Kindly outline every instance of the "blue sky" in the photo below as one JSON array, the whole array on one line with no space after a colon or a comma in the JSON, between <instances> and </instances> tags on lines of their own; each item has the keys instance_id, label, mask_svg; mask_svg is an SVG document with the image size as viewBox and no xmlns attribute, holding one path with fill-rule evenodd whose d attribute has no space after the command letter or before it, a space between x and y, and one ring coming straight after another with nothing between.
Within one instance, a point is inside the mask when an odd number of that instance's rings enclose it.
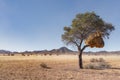
<instances>
[{"instance_id":1,"label":"blue sky","mask_svg":"<svg viewBox=\"0 0 120 80\"><path fill-rule=\"evenodd\" d=\"M50 50L55 48L59 48L66 45L62 42L61 37L62 33L63 35L63 27L71 25L71 21L74 19L76 14L91 11L89 12L93 11L97 13L96 14L100 15L106 22L110 22L111 23L115 26L116 30L111 34L110 39L105 39L105 47L101 49L97 49L95 48L93 49L89 48L85 50L88 51L98 51L102 50L113 51L120 50L119 45L120 47L120 42L119 44L120 38L119 34L120 32L120 27L119 29L120 23L120 8L119 6L120 0L115 0L117 1L111 0L64 0L0 0L0 49L2 49L14 51L22 51L31 50L29 51L38 50L42 50L46 49ZM73 46L68 46L68 48L70 48L74 50L76 50L77 49Z\"/></svg>"}]
</instances>

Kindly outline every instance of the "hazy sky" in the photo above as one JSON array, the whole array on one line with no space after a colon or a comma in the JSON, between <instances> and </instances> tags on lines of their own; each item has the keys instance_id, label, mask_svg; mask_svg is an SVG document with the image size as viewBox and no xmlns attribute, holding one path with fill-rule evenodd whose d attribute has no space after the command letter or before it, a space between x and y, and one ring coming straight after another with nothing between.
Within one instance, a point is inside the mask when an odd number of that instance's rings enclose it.
<instances>
[{"instance_id":1,"label":"hazy sky","mask_svg":"<svg viewBox=\"0 0 120 80\"><path fill-rule=\"evenodd\" d=\"M0 49L10 50L13 51L38 50L42 50L46 49L50 50L54 48L58 48L66 45L61 41L61 36L63 33L63 27L71 25L71 21L75 18L75 15L79 13L83 13L88 11L92 11L96 12L96 14L100 15L106 22L110 22L111 23L115 26L116 30L111 34L110 39L106 39L105 42L105 47L101 49L95 49L97 48L92 49L88 48L87 51L95 51L104 50L111 51L120 50L120 4L120 0L0 0ZM75 47L69 47L67 48L75 49Z\"/></svg>"}]
</instances>

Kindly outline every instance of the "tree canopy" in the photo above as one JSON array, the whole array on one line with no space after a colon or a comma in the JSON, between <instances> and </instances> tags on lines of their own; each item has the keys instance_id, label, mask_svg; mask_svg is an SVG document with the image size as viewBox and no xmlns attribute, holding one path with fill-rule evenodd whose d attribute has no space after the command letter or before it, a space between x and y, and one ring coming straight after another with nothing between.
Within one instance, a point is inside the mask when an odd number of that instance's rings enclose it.
<instances>
[{"instance_id":1,"label":"tree canopy","mask_svg":"<svg viewBox=\"0 0 120 80\"><path fill-rule=\"evenodd\" d=\"M67 27L67 26L64 27L64 31L65 31L63 35L62 36L63 41L67 43L68 44L75 44L77 46L81 46L81 43L85 40L89 38L91 35L92 37L94 33L95 36L95 33L99 32L101 36L99 36L99 40L102 39L103 41L103 38L109 38L110 32L114 30L114 26L113 25L102 20L102 18L99 18L101 17L97 15L93 12L87 12L83 14L77 14L75 18L74 20L73 18L72 25ZM96 39L95 37L93 41L97 40Z\"/></svg>"}]
</instances>

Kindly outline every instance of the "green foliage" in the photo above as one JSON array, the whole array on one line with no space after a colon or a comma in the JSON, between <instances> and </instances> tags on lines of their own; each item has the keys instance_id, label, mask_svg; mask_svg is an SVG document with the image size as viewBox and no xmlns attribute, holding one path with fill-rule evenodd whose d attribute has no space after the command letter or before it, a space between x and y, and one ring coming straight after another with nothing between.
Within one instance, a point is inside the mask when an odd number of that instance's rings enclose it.
<instances>
[{"instance_id":1,"label":"green foliage","mask_svg":"<svg viewBox=\"0 0 120 80\"><path fill-rule=\"evenodd\" d=\"M102 36L102 37L106 38L105 37L109 38L110 32L114 30L114 26L113 25L102 20L102 18L99 18L101 17L97 15L93 12L87 12L83 14L77 14L75 18L76 19L73 19L71 26L67 27L68 26L64 27L64 31L65 31L63 35L62 36L62 40L67 44L74 44L78 46L81 46L81 42L88 38L91 34L96 33L97 31L101 32Z\"/></svg>"}]
</instances>

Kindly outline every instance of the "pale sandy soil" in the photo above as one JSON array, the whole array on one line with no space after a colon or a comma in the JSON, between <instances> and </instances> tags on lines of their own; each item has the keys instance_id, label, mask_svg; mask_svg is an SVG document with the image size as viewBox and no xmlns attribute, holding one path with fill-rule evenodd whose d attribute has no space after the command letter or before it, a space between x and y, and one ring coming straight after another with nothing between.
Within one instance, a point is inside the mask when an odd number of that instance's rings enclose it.
<instances>
[{"instance_id":1,"label":"pale sandy soil","mask_svg":"<svg viewBox=\"0 0 120 80\"><path fill-rule=\"evenodd\" d=\"M90 59L93 58L104 58L114 69L97 70L89 69L84 69L80 70L78 66L78 57L75 55L62 55L58 56L52 55L54 56L0 56L0 80L120 80L120 56L112 56L114 55L108 56L90 56L84 55L83 60L84 58L84 65L88 64ZM40 64L43 63L48 64L46 65L52 69L47 69L41 68Z\"/></svg>"}]
</instances>

